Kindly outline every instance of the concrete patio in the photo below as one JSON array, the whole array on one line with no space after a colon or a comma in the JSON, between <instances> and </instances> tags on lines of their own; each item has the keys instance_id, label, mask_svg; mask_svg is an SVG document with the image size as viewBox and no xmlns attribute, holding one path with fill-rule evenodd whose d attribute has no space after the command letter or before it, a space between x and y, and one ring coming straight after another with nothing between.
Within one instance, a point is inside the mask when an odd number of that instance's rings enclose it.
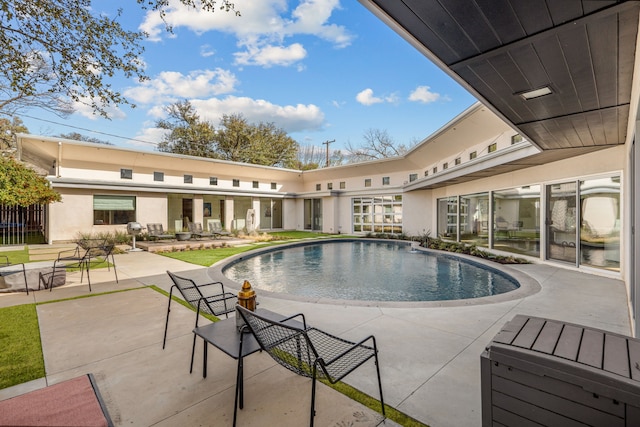
<instances>
[{"instance_id":1,"label":"concrete patio","mask_svg":"<svg viewBox=\"0 0 640 427\"><path fill-rule=\"evenodd\" d=\"M194 312L176 304L172 305L167 349L161 350L167 297L145 286L155 285L168 291L171 283L164 270L179 271L198 280L207 281L208 269L146 252L136 252L115 256L120 283L115 284L113 271L101 270L91 271L93 295L108 291L138 288L130 291L46 304L37 306L47 377L0 391L0 400L89 372L94 374L115 425L156 426L190 425L231 426L235 381L235 361L216 350L209 349L209 377L202 378L202 344L198 341L193 375L189 373ZM506 267L529 276L541 284L541 291L523 298L495 303L438 307L370 306L298 301L257 294L261 307L284 314L305 313L310 324L349 339L357 339L373 334L378 342L385 402L422 422L435 427L480 425L480 354L503 324L517 314L526 314L586 325L628 335L630 331L625 289L622 281L549 265L530 264ZM309 423L310 380L296 376L273 362L266 354L254 354L245 359L245 409L239 412L238 426L300 426ZM378 425L376 413L323 385L318 386L316 425L337 427L358 420L358 425ZM71 273L65 286L49 291L0 295L0 307L89 295L88 287ZM374 364L369 362L345 379L347 383L378 399Z\"/></svg>"}]
</instances>

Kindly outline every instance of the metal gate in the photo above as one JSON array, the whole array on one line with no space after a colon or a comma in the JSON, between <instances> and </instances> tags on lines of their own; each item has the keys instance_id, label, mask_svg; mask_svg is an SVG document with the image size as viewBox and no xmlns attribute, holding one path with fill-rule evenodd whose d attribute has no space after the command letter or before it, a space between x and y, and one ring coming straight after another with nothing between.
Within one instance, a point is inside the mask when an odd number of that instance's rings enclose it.
<instances>
[{"instance_id":1,"label":"metal gate","mask_svg":"<svg viewBox=\"0 0 640 427\"><path fill-rule=\"evenodd\" d=\"M0 205L0 245L16 245L46 243L45 233L46 227L46 216L47 205L33 205L26 207Z\"/></svg>"}]
</instances>

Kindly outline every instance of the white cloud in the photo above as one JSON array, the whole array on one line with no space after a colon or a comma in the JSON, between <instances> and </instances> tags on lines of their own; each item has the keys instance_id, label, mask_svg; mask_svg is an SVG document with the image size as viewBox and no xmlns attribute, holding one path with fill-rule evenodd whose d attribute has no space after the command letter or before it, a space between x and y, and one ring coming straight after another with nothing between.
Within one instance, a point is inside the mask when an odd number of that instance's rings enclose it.
<instances>
[{"instance_id":1,"label":"white cloud","mask_svg":"<svg viewBox=\"0 0 640 427\"><path fill-rule=\"evenodd\" d=\"M215 54L215 50L208 44L205 44L200 47L200 55L203 57L209 57L214 55Z\"/></svg>"},{"instance_id":2,"label":"white cloud","mask_svg":"<svg viewBox=\"0 0 640 427\"><path fill-rule=\"evenodd\" d=\"M356 100L360 103L364 105L369 106L375 104L384 102L383 98L375 97L373 94L373 89L367 88L360 92L356 96Z\"/></svg>"},{"instance_id":3,"label":"white cloud","mask_svg":"<svg viewBox=\"0 0 640 427\"><path fill-rule=\"evenodd\" d=\"M230 93L234 91L237 84L237 80L234 74L229 71L218 68L214 70L195 70L186 75L179 72L168 71L161 72L158 76L139 85L125 90L124 95L135 102L143 104L157 104L174 102L179 98L203 97Z\"/></svg>"},{"instance_id":4,"label":"white cloud","mask_svg":"<svg viewBox=\"0 0 640 427\"><path fill-rule=\"evenodd\" d=\"M91 106L91 102L89 98L82 98L78 101L72 102L71 104L74 114L78 114L82 116L92 120L96 120L102 118L99 114L95 113ZM111 119L126 119L126 114L116 106L110 105L102 105L102 107ZM98 105L101 104L97 101Z\"/></svg>"},{"instance_id":5,"label":"white cloud","mask_svg":"<svg viewBox=\"0 0 640 427\"><path fill-rule=\"evenodd\" d=\"M298 43L285 47L283 41L288 37L299 35L311 35L327 41L339 48L347 47L354 37L346 28L329 22L332 12L340 7L339 0L302 0L293 10L289 11L287 0L235 0L235 9L241 12L241 16L218 10L214 12L200 12L175 1L170 1L171 6L167 9L165 19L175 29L182 27L199 34L209 31L218 31L232 34L236 37L238 46L245 47L246 51L235 54L239 64L266 66L288 66L306 57L306 50ZM165 24L157 12L148 11L139 29L146 32L150 41L160 41L165 31Z\"/></svg>"},{"instance_id":6,"label":"white cloud","mask_svg":"<svg viewBox=\"0 0 640 427\"><path fill-rule=\"evenodd\" d=\"M148 148L156 145L162 141L165 134L169 132L169 130L152 127L153 125L149 123L144 124L150 126L142 129L131 139L126 141L127 144L137 146Z\"/></svg>"},{"instance_id":7,"label":"white cloud","mask_svg":"<svg viewBox=\"0 0 640 427\"><path fill-rule=\"evenodd\" d=\"M412 91L408 99L412 101L423 103L429 103L437 101L442 98L440 94L435 92L430 91L430 86L419 86L413 91Z\"/></svg>"},{"instance_id":8,"label":"white cloud","mask_svg":"<svg viewBox=\"0 0 640 427\"><path fill-rule=\"evenodd\" d=\"M214 98L204 100L198 99L190 101L202 119L210 121L217 125L224 114L242 114L249 123L272 122L278 127L283 129L288 133L310 130L317 130L322 127L324 120L324 115L318 106L311 104L305 105L301 104L284 106L273 104L269 101L244 97L228 96L222 99Z\"/></svg>"},{"instance_id":9,"label":"white cloud","mask_svg":"<svg viewBox=\"0 0 640 427\"><path fill-rule=\"evenodd\" d=\"M236 58L236 64L243 65L256 65L263 66L267 68L274 65L283 66L289 66L305 58L307 53L303 46L299 43L295 43L286 47L269 45L262 47L254 46L248 46L248 50L244 52L240 52L233 54Z\"/></svg>"}]
</instances>

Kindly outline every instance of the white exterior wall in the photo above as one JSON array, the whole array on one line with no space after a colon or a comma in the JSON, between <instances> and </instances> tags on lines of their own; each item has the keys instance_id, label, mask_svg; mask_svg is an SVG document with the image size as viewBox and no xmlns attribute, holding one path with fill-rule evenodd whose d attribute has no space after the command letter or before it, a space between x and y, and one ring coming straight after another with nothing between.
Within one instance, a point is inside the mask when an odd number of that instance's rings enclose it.
<instances>
[{"instance_id":1,"label":"white exterior wall","mask_svg":"<svg viewBox=\"0 0 640 427\"><path fill-rule=\"evenodd\" d=\"M416 236L431 232L430 235L434 236L435 228L432 228L432 213L434 210L435 200L431 197L432 190L419 190L410 192L403 194L403 232L412 236Z\"/></svg>"},{"instance_id":2,"label":"white exterior wall","mask_svg":"<svg viewBox=\"0 0 640 427\"><path fill-rule=\"evenodd\" d=\"M166 195L158 193L127 193L111 191L98 191L78 189L58 189L62 197L62 202L54 203L49 206L49 243L74 240L80 234L91 234L114 231L126 231L126 225L93 225L93 194L108 195L127 195L136 197L136 219L145 228L147 223L162 223L167 230L167 217L168 205Z\"/></svg>"}]
</instances>

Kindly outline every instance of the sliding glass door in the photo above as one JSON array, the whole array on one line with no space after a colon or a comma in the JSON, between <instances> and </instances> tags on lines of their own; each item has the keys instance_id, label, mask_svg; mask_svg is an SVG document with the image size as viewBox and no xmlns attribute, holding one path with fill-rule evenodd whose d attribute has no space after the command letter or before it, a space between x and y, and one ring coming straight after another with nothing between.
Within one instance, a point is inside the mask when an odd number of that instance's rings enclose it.
<instances>
[{"instance_id":1,"label":"sliding glass door","mask_svg":"<svg viewBox=\"0 0 640 427\"><path fill-rule=\"evenodd\" d=\"M547 259L562 261L576 264L577 260L577 231L576 227L577 215L577 182L567 182L547 186L547 215L546 219L547 239Z\"/></svg>"}]
</instances>

